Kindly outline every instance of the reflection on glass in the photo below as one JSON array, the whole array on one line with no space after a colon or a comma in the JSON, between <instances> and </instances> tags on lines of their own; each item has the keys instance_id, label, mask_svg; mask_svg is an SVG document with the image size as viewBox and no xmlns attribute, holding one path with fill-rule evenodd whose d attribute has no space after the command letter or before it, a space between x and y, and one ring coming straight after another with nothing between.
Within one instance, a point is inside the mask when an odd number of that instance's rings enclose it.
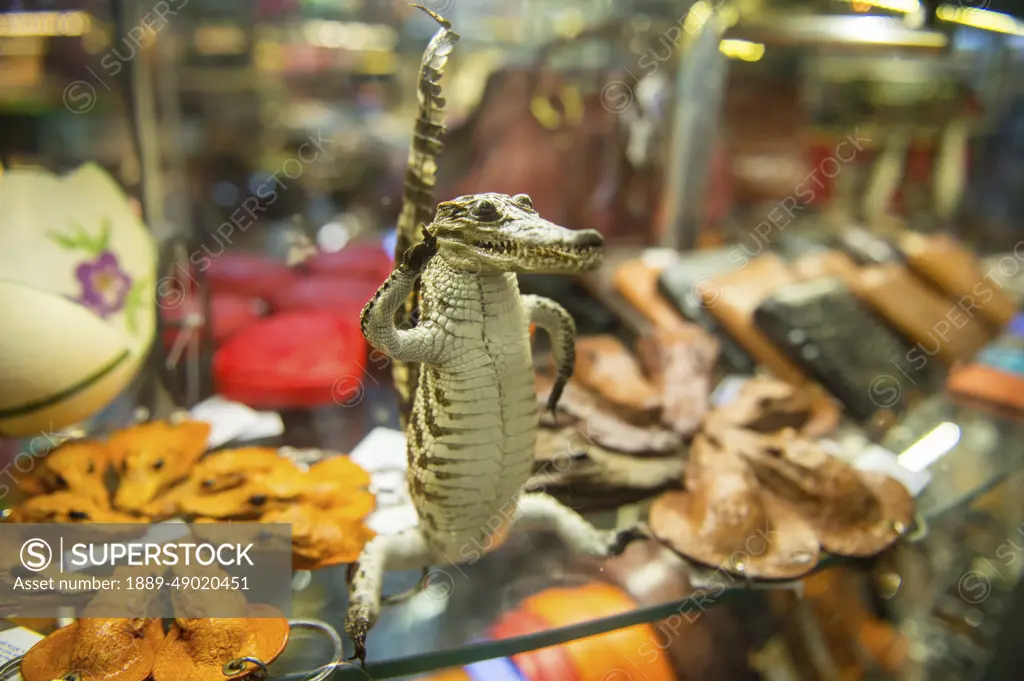
<instances>
[{"instance_id":1,"label":"reflection on glass","mask_svg":"<svg viewBox=\"0 0 1024 681\"><path fill-rule=\"evenodd\" d=\"M959 442L961 438L961 429L956 423L944 422L937 426L899 455L898 459L901 466L915 472L923 471L936 461L951 451Z\"/></svg>"}]
</instances>

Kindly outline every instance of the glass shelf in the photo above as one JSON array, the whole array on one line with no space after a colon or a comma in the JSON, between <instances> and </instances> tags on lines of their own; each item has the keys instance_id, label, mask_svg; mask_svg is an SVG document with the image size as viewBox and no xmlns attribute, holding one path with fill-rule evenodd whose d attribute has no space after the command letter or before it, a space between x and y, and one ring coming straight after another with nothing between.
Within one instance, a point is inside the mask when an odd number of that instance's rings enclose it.
<instances>
[{"instance_id":1,"label":"glass shelf","mask_svg":"<svg viewBox=\"0 0 1024 681\"><path fill-rule=\"evenodd\" d=\"M365 671L355 667L339 669L335 679L380 679L401 678L537 649L642 623L650 623L747 597L768 588L799 588L794 584L771 587L721 575L711 590L716 597L698 592L685 597L651 598L631 611L510 639L487 641L487 625L514 609L527 596L551 587L577 586L603 577L599 562L568 554L555 538L540 534L514 535L506 545L473 565L432 567L426 589L403 604L387 607L366 641L369 654ZM913 410L900 426L890 431L884 445L900 454L931 433L934 459L929 467L933 480L918 499L918 514L929 523L966 506L1015 471L1022 469L1024 426L952 404L941 398L930 398ZM315 572L294 596L294 616L320 618L342 630L347 606L344 567ZM286 656L274 665L274 680L300 681L329 655L327 651L294 644ZM415 586L423 576L418 573L388 573L385 594L401 593ZM598 526L614 527L614 514L590 517ZM943 446L934 447L936 428L947 435ZM828 558L817 569L839 563L840 559ZM367 400L359 409L380 409ZM679 561L680 572L691 571L686 562ZM942 424L954 424L957 437L949 437L950 427ZM383 426L379 419L367 419Z\"/></svg>"},{"instance_id":2,"label":"glass shelf","mask_svg":"<svg viewBox=\"0 0 1024 681\"><path fill-rule=\"evenodd\" d=\"M489 625L518 606L526 597L552 587L573 587L607 577L599 560L569 554L555 537L540 533L514 534L504 546L472 565L432 567L426 588L399 604L384 607L379 621L367 637L368 658L365 670L352 666L341 667L331 679L384 679L403 678L538 649L639 624L655 622L754 597L768 589L798 589L800 583L765 585L713 573L709 591L688 593L679 589L645 595L631 611L509 639L487 641ZM1003 420L977 410L954 405L941 398L930 398L917 406L900 425L891 429L883 444L898 454L931 437L930 483L918 500L918 513L929 524L962 509L1024 465L1024 425ZM282 413L286 426L285 435L258 443L273 446L313 447L348 452L375 426L397 427L397 417L386 373L367 374L363 401L353 408L334 407ZM347 606L346 565L309 573L295 573L292 617L322 619L342 633ZM297 634L282 657L272 667L273 681L303 681L331 657L329 642L319 637ZM384 594L404 594L423 580L420 572L387 573ZM643 517L643 508L632 507L628 512L607 512L589 516L598 527L621 527L627 517ZM694 571L687 562L673 556L681 579ZM828 557L818 569L843 561ZM937 427L946 437L935 446ZM346 639L345 657L352 652Z\"/></svg>"}]
</instances>

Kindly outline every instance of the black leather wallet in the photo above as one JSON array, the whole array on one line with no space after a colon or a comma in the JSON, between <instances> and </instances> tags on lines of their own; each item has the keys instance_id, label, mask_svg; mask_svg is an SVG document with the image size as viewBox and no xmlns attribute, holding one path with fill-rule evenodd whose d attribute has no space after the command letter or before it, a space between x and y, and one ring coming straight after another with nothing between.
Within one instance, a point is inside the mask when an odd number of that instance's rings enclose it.
<instances>
[{"instance_id":1,"label":"black leather wallet","mask_svg":"<svg viewBox=\"0 0 1024 681\"><path fill-rule=\"evenodd\" d=\"M817 380L845 405L851 417L866 421L884 410L900 416L914 396L931 388L934 383L927 366L916 368L908 358L912 346L859 302L852 292L837 279L823 278L785 286L761 304L754 314L755 324L791 361Z\"/></svg>"},{"instance_id":2,"label":"black leather wallet","mask_svg":"<svg viewBox=\"0 0 1024 681\"><path fill-rule=\"evenodd\" d=\"M738 269L745 261L746 257L740 247L695 252L685 255L678 261L665 268L659 276L658 284L659 292L685 317L719 339L721 346L721 360L729 373L753 374L757 365L746 351L728 335L710 313L700 295L702 287L716 288L719 279L727 280L729 272Z\"/></svg>"}]
</instances>

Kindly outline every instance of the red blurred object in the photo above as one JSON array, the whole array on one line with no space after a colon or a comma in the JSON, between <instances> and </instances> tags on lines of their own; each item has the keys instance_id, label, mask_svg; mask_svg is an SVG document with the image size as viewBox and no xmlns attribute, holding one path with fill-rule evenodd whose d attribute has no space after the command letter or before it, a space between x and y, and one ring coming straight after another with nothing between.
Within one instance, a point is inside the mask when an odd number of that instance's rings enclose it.
<instances>
[{"instance_id":1,"label":"red blurred object","mask_svg":"<svg viewBox=\"0 0 1024 681\"><path fill-rule=\"evenodd\" d=\"M563 646L553 646L514 655L512 659L523 675L529 681L579 681L579 676L576 669ZM505 614L491 626L490 633L493 639L510 639L548 630L552 627L540 617L524 610L515 610Z\"/></svg>"},{"instance_id":2,"label":"red blurred object","mask_svg":"<svg viewBox=\"0 0 1024 681\"><path fill-rule=\"evenodd\" d=\"M283 263L268 257L245 253L224 253L218 257L209 259L209 264L206 273L212 292L216 294L234 294L266 299L270 295L295 279L295 273Z\"/></svg>"},{"instance_id":3,"label":"red blurred object","mask_svg":"<svg viewBox=\"0 0 1024 681\"><path fill-rule=\"evenodd\" d=\"M393 270L392 260L377 241L372 242L351 244L334 253L320 252L313 256L303 263L303 269L313 274L322 275L343 275L348 277L372 280L379 286Z\"/></svg>"},{"instance_id":4,"label":"red blurred object","mask_svg":"<svg viewBox=\"0 0 1024 681\"><path fill-rule=\"evenodd\" d=\"M337 395L339 386L350 392L360 383L364 368L361 363L367 352L366 342L359 330L358 321L322 311L298 311L278 314L253 323L235 335L215 353L213 365L214 380L218 394L260 409L304 408L351 401L352 395Z\"/></svg>"},{"instance_id":5,"label":"red blurred object","mask_svg":"<svg viewBox=\"0 0 1024 681\"><path fill-rule=\"evenodd\" d=\"M215 345L219 346L239 330L261 318L264 305L260 299L230 294L212 295L211 304L211 313L213 320L213 338ZM195 313L201 317L202 313L198 300L188 299L176 307L163 307L160 312L168 326L182 323L188 314ZM179 327L167 329L164 334L164 343L168 346L172 346L185 329ZM202 328L201 324L191 332L198 335Z\"/></svg>"},{"instance_id":6,"label":"red blurred object","mask_svg":"<svg viewBox=\"0 0 1024 681\"><path fill-rule=\"evenodd\" d=\"M380 282L353 274L345 277L340 275L328 276L324 275L307 277L295 281L272 293L268 299L272 309L276 312L299 310L321 310L333 313L357 323L363 308L379 288Z\"/></svg>"}]
</instances>

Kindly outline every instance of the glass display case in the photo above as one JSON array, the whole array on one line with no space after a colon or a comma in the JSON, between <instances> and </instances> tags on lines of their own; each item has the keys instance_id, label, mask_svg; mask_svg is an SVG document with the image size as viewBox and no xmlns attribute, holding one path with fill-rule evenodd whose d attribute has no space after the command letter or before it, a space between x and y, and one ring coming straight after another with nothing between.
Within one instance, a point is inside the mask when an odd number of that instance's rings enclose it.
<instances>
[{"instance_id":1,"label":"glass display case","mask_svg":"<svg viewBox=\"0 0 1024 681\"><path fill-rule=\"evenodd\" d=\"M285 517L293 533L288 644L265 660L241 647L216 677L286 681L338 679L678 681L993 680L1007 654L1007 623L1019 621L1024 425L1019 227L1006 180L1019 162L1016 66L1024 23L1006 8L870 2L426 2L420 10L390 2L169 2L160 21L138 2L22 3L0 7L0 304L12 322L0 336L0 447L2 529L36 523L91 523L99 516L147 526L263 523ZM591 228L604 251L600 268L554 274L516 267L515 310L540 298L570 321L572 360L548 319L518 316L522 333L486 347L527 346L538 416L532 468L519 492L548 495L579 522L617 539L608 557L573 550L556 531L492 529L459 560L384 572L382 612L369 633L364 667L345 631L366 542L436 521L416 508L416 443L440 426L424 417L408 427L390 355L374 347L367 312L422 252L443 260L430 229L438 202L488 191L574 234ZM90 618L78 606L31 618L0 596L0 679L34 649L67 650L68 624ZM74 479L55 453L98 442L110 460ZM116 498L136 460L148 462L152 494L131 509ZM742 528L764 521L764 548L713 560ZM450 408L440 378L427 372L420 411ZM181 444L169 432L192 421L208 424L201 444ZM140 445L111 444L146 426L172 429ZM228 492L244 509L187 506ZM321 561L302 551L337 540L345 549ZM0 556L0 589L17 569L15 550ZM319 465L340 461L353 468L318 478ZM169 641L188 628L166 617ZM102 515L80 510L95 493ZM89 681L68 667L64 681Z\"/></svg>"}]
</instances>

